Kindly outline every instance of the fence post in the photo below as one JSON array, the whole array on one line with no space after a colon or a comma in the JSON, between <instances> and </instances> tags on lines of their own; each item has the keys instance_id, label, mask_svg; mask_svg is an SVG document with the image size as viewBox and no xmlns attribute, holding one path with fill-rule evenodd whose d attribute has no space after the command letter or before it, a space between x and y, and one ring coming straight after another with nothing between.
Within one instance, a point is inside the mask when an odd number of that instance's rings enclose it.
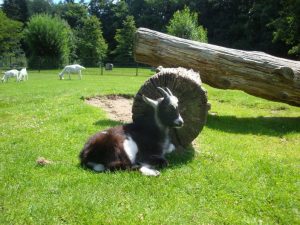
<instances>
[{"instance_id":1,"label":"fence post","mask_svg":"<svg viewBox=\"0 0 300 225\"><path fill-rule=\"evenodd\" d=\"M41 57L39 57L39 62L38 71L40 74L41 66Z\"/></svg>"},{"instance_id":2,"label":"fence post","mask_svg":"<svg viewBox=\"0 0 300 225\"><path fill-rule=\"evenodd\" d=\"M139 64L137 62L136 67L136 76L138 76L138 68Z\"/></svg>"},{"instance_id":3,"label":"fence post","mask_svg":"<svg viewBox=\"0 0 300 225\"><path fill-rule=\"evenodd\" d=\"M100 65L101 69L100 67L101 71L101 75L103 75L103 66L101 61Z\"/></svg>"}]
</instances>

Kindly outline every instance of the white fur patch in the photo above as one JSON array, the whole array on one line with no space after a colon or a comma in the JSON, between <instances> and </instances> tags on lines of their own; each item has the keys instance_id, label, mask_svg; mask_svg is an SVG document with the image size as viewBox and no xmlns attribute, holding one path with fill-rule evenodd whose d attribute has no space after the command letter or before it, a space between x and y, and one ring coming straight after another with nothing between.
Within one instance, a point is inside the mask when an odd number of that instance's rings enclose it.
<instances>
[{"instance_id":1,"label":"white fur patch","mask_svg":"<svg viewBox=\"0 0 300 225\"><path fill-rule=\"evenodd\" d=\"M174 151L175 149L174 143L173 145L171 142L166 150L166 153L170 153Z\"/></svg>"},{"instance_id":2,"label":"white fur patch","mask_svg":"<svg viewBox=\"0 0 300 225\"><path fill-rule=\"evenodd\" d=\"M182 124L183 122L183 120L181 116L179 114L179 117L173 122L176 124L181 122Z\"/></svg>"},{"instance_id":3,"label":"white fur patch","mask_svg":"<svg viewBox=\"0 0 300 225\"><path fill-rule=\"evenodd\" d=\"M136 155L138 151L138 148L136 142L134 141L133 140L129 135L125 140L123 144L124 149L126 153L132 164L134 164L135 163Z\"/></svg>"},{"instance_id":4,"label":"white fur patch","mask_svg":"<svg viewBox=\"0 0 300 225\"><path fill-rule=\"evenodd\" d=\"M170 104L174 106L176 109L178 106L178 100L176 96L170 96Z\"/></svg>"},{"instance_id":5,"label":"white fur patch","mask_svg":"<svg viewBox=\"0 0 300 225\"><path fill-rule=\"evenodd\" d=\"M171 143L169 138L166 138L163 144L163 155L168 154L166 153L170 153L175 150L175 146Z\"/></svg>"},{"instance_id":6,"label":"white fur patch","mask_svg":"<svg viewBox=\"0 0 300 225\"><path fill-rule=\"evenodd\" d=\"M143 175L148 176L159 176L160 174L160 172L154 169L150 168L148 167L150 166L142 166L140 169L140 171Z\"/></svg>"},{"instance_id":7,"label":"white fur patch","mask_svg":"<svg viewBox=\"0 0 300 225\"><path fill-rule=\"evenodd\" d=\"M87 165L92 167L93 169L94 170L98 172L101 172L105 170L105 168L103 164L99 164L91 162L88 162Z\"/></svg>"}]
</instances>

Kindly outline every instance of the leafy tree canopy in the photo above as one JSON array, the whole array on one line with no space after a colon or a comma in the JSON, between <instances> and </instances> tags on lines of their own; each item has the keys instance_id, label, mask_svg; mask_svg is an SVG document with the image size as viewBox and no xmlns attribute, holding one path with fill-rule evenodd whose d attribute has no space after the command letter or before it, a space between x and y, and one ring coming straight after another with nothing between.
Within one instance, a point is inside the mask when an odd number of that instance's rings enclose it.
<instances>
[{"instance_id":1,"label":"leafy tree canopy","mask_svg":"<svg viewBox=\"0 0 300 225\"><path fill-rule=\"evenodd\" d=\"M114 37L116 33L116 29L122 27L122 24L128 14L129 14L128 5L123 1L103 0L91 0L90 4L89 5L89 10L90 14L97 16L103 23L102 25L103 27L103 35L108 44L109 51L111 51L115 48L117 43L116 42L114 38Z\"/></svg>"},{"instance_id":2,"label":"leafy tree canopy","mask_svg":"<svg viewBox=\"0 0 300 225\"><path fill-rule=\"evenodd\" d=\"M201 26L198 25L198 14L196 13L192 13L188 7L185 7L183 10L175 12L172 19L171 19L167 28L168 33L175 36L187 39L199 41L203 42L207 42L207 33L205 29Z\"/></svg>"},{"instance_id":3,"label":"leafy tree canopy","mask_svg":"<svg viewBox=\"0 0 300 225\"><path fill-rule=\"evenodd\" d=\"M4 0L3 2L2 9L7 16L8 17L11 19L16 20L23 22L26 22L28 19L28 10L27 1L25 0Z\"/></svg>"},{"instance_id":4,"label":"leafy tree canopy","mask_svg":"<svg viewBox=\"0 0 300 225\"><path fill-rule=\"evenodd\" d=\"M35 14L42 14L40 13L52 14L54 10L53 8L54 4L53 4L52 0L27 0L28 4L28 9L30 17L31 16Z\"/></svg>"},{"instance_id":5,"label":"leafy tree canopy","mask_svg":"<svg viewBox=\"0 0 300 225\"><path fill-rule=\"evenodd\" d=\"M118 29L117 29L115 37L115 39L117 43L116 49L114 50L113 54L116 55L116 60L119 62L125 63L132 62L134 61L133 56L133 47L134 35L136 31L135 21L134 20L133 16L127 16L125 20L124 19L122 28Z\"/></svg>"},{"instance_id":6,"label":"leafy tree canopy","mask_svg":"<svg viewBox=\"0 0 300 225\"><path fill-rule=\"evenodd\" d=\"M6 54L15 52L20 46L20 41L22 37L22 23L14 20L9 19L1 9L0 12L0 44L0 56L2 56Z\"/></svg>"},{"instance_id":7,"label":"leafy tree canopy","mask_svg":"<svg viewBox=\"0 0 300 225\"><path fill-rule=\"evenodd\" d=\"M28 23L25 32L25 40L29 48L30 52L30 56L29 65L33 67L41 66L51 68L55 68L59 67L68 62L68 58L70 53L70 42L71 30L66 22L57 17L53 17L49 15L45 14L39 14L33 16ZM35 64L39 63L40 65Z\"/></svg>"},{"instance_id":8,"label":"leafy tree canopy","mask_svg":"<svg viewBox=\"0 0 300 225\"><path fill-rule=\"evenodd\" d=\"M282 41L288 46L289 46L288 54L297 56L299 59L300 55L300 1L298 0L289 0L283 2L283 7L281 11L279 12L280 16L270 24L270 26L275 28L275 31L273 33L273 42Z\"/></svg>"},{"instance_id":9,"label":"leafy tree canopy","mask_svg":"<svg viewBox=\"0 0 300 225\"><path fill-rule=\"evenodd\" d=\"M82 26L82 21L88 17L88 10L86 6L82 4L68 3L59 3L55 8L55 13L61 17L62 19L66 20L71 27L73 29L77 27Z\"/></svg>"},{"instance_id":10,"label":"leafy tree canopy","mask_svg":"<svg viewBox=\"0 0 300 225\"><path fill-rule=\"evenodd\" d=\"M82 27L76 30L77 42L77 54L84 66L94 66L96 65L106 57L107 49L107 44L104 38L103 37L101 27L101 23L98 19L98 18L94 16L91 16L86 18L81 22L83 22Z\"/></svg>"}]
</instances>

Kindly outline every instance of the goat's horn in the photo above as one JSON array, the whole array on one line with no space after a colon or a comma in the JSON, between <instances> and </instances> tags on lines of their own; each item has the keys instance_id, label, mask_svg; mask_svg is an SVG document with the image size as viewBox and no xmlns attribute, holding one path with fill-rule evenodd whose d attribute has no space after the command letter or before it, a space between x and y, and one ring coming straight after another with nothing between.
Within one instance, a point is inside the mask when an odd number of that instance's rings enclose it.
<instances>
[{"instance_id":1,"label":"goat's horn","mask_svg":"<svg viewBox=\"0 0 300 225\"><path fill-rule=\"evenodd\" d=\"M168 92L167 92L163 89L164 88L158 87L157 88L163 97L166 98L170 96Z\"/></svg>"},{"instance_id":2,"label":"goat's horn","mask_svg":"<svg viewBox=\"0 0 300 225\"><path fill-rule=\"evenodd\" d=\"M169 88L167 87L165 87L166 90L170 96L173 96L173 94Z\"/></svg>"}]
</instances>

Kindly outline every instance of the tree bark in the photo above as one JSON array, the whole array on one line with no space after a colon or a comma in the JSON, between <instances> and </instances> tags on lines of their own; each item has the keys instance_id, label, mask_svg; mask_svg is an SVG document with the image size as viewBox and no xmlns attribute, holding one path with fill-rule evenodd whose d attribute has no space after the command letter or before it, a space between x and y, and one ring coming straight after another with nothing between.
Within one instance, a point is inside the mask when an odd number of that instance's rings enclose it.
<instances>
[{"instance_id":1,"label":"tree bark","mask_svg":"<svg viewBox=\"0 0 300 225\"><path fill-rule=\"evenodd\" d=\"M200 73L202 81L213 87L224 89L236 89L241 90L249 94L266 99L285 103L296 106L300 106L300 62L276 57L267 54L262 52L237 50L199 42L183 39L140 27L136 33L134 55L135 53L135 61L153 66L176 67L184 67L188 69L192 69Z\"/></svg>"}]
</instances>

